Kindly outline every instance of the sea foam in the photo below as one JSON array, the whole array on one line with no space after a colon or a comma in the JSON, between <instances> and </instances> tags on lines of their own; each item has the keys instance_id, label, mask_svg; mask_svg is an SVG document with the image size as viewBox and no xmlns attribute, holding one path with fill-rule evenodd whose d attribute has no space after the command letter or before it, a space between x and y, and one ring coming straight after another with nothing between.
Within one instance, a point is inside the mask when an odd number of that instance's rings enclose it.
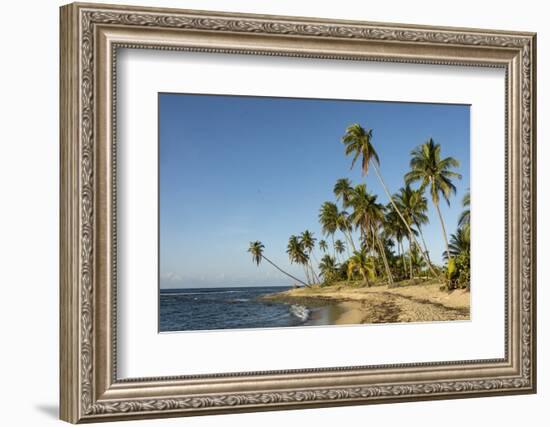
<instances>
[{"instance_id":1,"label":"sea foam","mask_svg":"<svg viewBox=\"0 0 550 427\"><path fill-rule=\"evenodd\" d=\"M310 311L307 307L300 305L291 305L289 309L290 313L294 316L301 320L303 322L307 321L310 315Z\"/></svg>"}]
</instances>

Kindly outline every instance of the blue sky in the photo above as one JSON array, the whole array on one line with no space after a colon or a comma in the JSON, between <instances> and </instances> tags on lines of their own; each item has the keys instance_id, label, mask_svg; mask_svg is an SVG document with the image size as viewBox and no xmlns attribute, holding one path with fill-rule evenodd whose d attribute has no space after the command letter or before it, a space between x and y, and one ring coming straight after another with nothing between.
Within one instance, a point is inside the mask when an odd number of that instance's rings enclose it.
<instances>
[{"instance_id":1,"label":"blue sky","mask_svg":"<svg viewBox=\"0 0 550 427\"><path fill-rule=\"evenodd\" d=\"M341 139L347 126L355 122L373 130L373 143L379 155L381 172L391 192L396 192L403 184L403 174L408 171L411 150L431 137L442 146L442 155L459 159L462 180L456 182L457 195L451 199L450 208L444 202L441 207L448 233L454 232L461 207L461 198L470 185L470 107L463 105L430 104L201 95L159 94L160 240L160 287L198 287L288 285L292 282L268 264L253 265L247 250L250 241L259 240L265 244L265 255L291 273L303 277L302 268L289 263L285 250L289 236L310 229L318 239L323 238L318 221L319 208L324 201L334 201L333 186L338 178L349 177L354 184L366 181L368 190L378 195L378 202L388 202L373 170L366 178L361 178L358 166L350 170L351 158L346 157ZM430 200L429 223L423 229L430 253L435 262L440 262L444 244L437 215Z\"/></svg>"}]
</instances>

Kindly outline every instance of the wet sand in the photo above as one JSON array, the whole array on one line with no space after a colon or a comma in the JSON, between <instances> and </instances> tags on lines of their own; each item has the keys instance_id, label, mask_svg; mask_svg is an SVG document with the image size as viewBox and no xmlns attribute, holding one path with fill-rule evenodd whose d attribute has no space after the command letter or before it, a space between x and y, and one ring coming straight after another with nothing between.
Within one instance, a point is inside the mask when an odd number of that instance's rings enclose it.
<instances>
[{"instance_id":1,"label":"wet sand","mask_svg":"<svg viewBox=\"0 0 550 427\"><path fill-rule=\"evenodd\" d=\"M470 320L470 292L465 290L442 291L439 284L424 285L420 284L400 287L376 286L368 288L351 288L340 286L303 288L295 289L262 297L262 299L304 305L312 310L311 316L306 324L311 325L388 323L407 322L423 322L461 320Z\"/></svg>"}]
</instances>

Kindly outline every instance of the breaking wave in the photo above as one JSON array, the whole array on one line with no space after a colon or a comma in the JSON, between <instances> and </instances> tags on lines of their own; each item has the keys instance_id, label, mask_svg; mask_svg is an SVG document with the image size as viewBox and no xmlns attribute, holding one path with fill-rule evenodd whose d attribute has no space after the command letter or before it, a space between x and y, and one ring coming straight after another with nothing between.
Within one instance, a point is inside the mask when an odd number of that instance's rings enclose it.
<instances>
[{"instance_id":1,"label":"breaking wave","mask_svg":"<svg viewBox=\"0 0 550 427\"><path fill-rule=\"evenodd\" d=\"M290 306L289 310L292 315L299 319L303 322L307 321L310 315L310 311L307 307L300 305L290 305Z\"/></svg>"}]
</instances>

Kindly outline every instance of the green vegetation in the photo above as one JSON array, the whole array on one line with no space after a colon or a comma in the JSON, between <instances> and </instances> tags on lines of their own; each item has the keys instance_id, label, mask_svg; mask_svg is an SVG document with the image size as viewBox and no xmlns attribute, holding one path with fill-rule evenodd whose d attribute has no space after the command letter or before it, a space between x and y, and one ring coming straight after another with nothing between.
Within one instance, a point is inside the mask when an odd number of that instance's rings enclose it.
<instances>
[{"instance_id":1,"label":"green vegetation","mask_svg":"<svg viewBox=\"0 0 550 427\"><path fill-rule=\"evenodd\" d=\"M330 239L330 244L324 239L317 241L313 233L307 230L298 235L290 236L286 251L291 263L302 265L306 281L302 281L289 274L273 263L263 255L264 245L260 242L251 242L249 250L257 266L263 258L280 271L303 285L340 286L345 282L350 286L380 284L392 286L401 286L405 283L423 283L444 282L447 289L470 288L470 191L462 199L464 210L458 220L456 232L451 235L449 241L439 204L442 198L450 206L452 196L457 193L454 181L462 176L454 170L460 166L458 161L452 157L441 157L441 146L431 139L412 150L409 171L405 173L402 187L394 194L390 193L381 174L379 157L374 148L372 128L367 130L358 124L353 124L346 129L342 140L345 156L351 156L351 169L360 161L361 176L365 178L370 170L374 170L388 200L385 205L378 201L378 196L368 190L366 182L354 184L347 178L338 179L332 188L336 201L326 201L321 205L318 217L323 235ZM447 265L437 266L431 258L421 229L429 224L427 194L437 212L445 244L444 260ZM314 254L317 245L322 256L319 262ZM412 184L419 184L418 188L413 188Z\"/></svg>"}]
</instances>

